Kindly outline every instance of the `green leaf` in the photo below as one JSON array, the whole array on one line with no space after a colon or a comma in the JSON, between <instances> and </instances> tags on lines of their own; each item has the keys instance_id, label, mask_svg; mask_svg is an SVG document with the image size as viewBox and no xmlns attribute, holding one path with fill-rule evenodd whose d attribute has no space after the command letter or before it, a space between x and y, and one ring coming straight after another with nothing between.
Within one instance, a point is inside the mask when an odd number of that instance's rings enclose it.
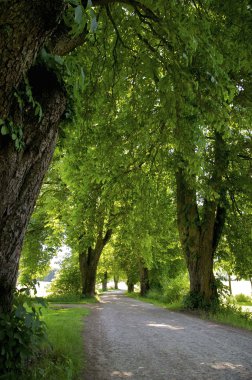
<instances>
[{"instance_id":1,"label":"green leaf","mask_svg":"<svg viewBox=\"0 0 252 380\"><path fill-rule=\"evenodd\" d=\"M6 135L10 132L9 131L6 125L3 125L1 129L1 133L2 135Z\"/></svg>"},{"instance_id":2,"label":"green leaf","mask_svg":"<svg viewBox=\"0 0 252 380\"><path fill-rule=\"evenodd\" d=\"M79 25L81 25L83 18L83 7L80 5L78 5L75 9L75 19L74 17L75 22Z\"/></svg>"},{"instance_id":3,"label":"green leaf","mask_svg":"<svg viewBox=\"0 0 252 380\"><path fill-rule=\"evenodd\" d=\"M95 16L94 16L91 21L90 30L91 34L92 33L96 32L98 24L98 23Z\"/></svg>"}]
</instances>

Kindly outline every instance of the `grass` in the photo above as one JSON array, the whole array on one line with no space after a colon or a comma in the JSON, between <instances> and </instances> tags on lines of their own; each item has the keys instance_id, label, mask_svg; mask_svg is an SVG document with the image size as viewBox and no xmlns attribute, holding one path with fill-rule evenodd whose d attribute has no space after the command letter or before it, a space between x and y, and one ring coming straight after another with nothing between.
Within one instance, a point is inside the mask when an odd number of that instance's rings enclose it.
<instances>
[{"instance_id":1,"label":"grass","mask_svg":"<svg viewBox=\"0 0 252 380\"><path fill-rule=\"evenodd\" d=\"M98 301L98 297L87 297L83 298L81 295L71 294L67 294L63 295L55 295L47 296L45 299L46 302L52 303L56 303L75 304L86 304L95 303Z\"/></svg>"},{"instance_id":2,"label":"grass","mask_svg":"<svg viewBox=\"0 0 252 380\"><path fill-rule=\"evenodd\" d=\"M235 327L246 329L252 331L252 313L248 312L243 312L238 305L227 304L222 306L219 310L215 312L211 312L197 311L196 314L201 318L221 323ZM134 298L141 301L151 303L157 306L165 308L176 311L186 311L183 305L182 301L179 301L170 303L166 301L164 296L160 295L156 299L155 295L151 296L142 297L137 293L127 293L127 296ZM243 302L242 304L249 307L249 302Z\"/></svg>"},{"instance_id":3,"label":"grass","mask_svg":"<svg viewBox=\"0 0 252 380\"><path fill-rule=\"evenodd\" d=\"M252 302L250 301L246 302L238 302L236 303L240 306L252 306Z\"/></svg>"},{"instance_id":4,"label":"grass","mask_svg":"<svg viewBox=\"0 0 252 380\"><path fill-rule=\"evenodd\" d=\"M179 311L183 309L182 303L181 301L173 302L167 302L165 297L161 295L157 298L155 294L155 296L148 296L143 297L138 293L126 293L127 296L138 300L141 301L150 303L160 307L166 308L170 310L177 310Z\"/></svg>"},{"instance_id":5,"label":"grass","mask_svg":"<svg viewBox=\"0 0 252 380\"><path fill-rule=\"evenodd\" d=\"M235 327L237 327L252 331L252 313L248 312L243 312L239 306L233 305L224 305L215 313L210 313L206 315L206 318L214 321L218 322Z\"/></svg>"},{"instance_id":6,"label":"grass","mask_svg":"<svg viewBox=\"0 0 252 380\"><path fill-rule=\"evenodd\" d=\"M50 344L44 344L42 350L38 359L31 363L29 378L31 380L40 380L44 379L49 380L76 380L79 378L79 374L84 365L83 342L82 334L83 326L83 318L88 314L88 310L84 308L58 308L52 309L51 307L43 310L43 314L41 319L45 322L48 328L48 339ZM27 373L25 377L23 380L27 379Z\"/></svg>"}]
</instances>

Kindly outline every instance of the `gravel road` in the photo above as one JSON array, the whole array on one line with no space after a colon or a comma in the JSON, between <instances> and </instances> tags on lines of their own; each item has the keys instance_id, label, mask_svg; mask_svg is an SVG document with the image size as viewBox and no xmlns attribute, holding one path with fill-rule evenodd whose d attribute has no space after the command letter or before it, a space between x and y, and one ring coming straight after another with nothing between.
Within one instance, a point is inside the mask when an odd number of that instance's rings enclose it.
<instances>
[{"instance_id":1,"label":"gravel road","mask_svg":"<svg viewBox=\"0 0 252 380\"><path fill-rule=\"evenodd\" d=\"M243 379L252 380L252 333L202 320L196 317L170 311L145 303L131 299L119 293L107 293L101 297L101 304L91 306L91 314L86 318L84 337L85 343L86 369L82 379L89 380L127 379L132 380L138 379L155 380L224 380Z\"/></svg>"}]
</instances>

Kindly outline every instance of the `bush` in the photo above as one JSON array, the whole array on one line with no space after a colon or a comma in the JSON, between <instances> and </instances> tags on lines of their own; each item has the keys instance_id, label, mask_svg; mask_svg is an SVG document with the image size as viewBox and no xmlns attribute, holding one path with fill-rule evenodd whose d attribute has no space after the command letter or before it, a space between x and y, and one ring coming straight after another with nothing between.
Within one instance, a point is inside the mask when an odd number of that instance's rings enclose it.
<instances>
[{"instance_id":1,"label":"bush","mask_svg":"<svg viewBox=\"0 0 252 380\"><path fill-rule=\"evenodd\" d=\"M166 302L171 303L179 301L181 301L188 291L189 289L189 284L188 277L187 273L181 273L181 274L174 278L165 280L162 285L163 287L163 294L165 298Z\"/></svg>"},{"instance_id":2,"label":"bush","mask_svg":"<svg viewBox=\"0 0 252 380\"><path fill-rule=\"evenodd\" d=\"M228 303L225 303L220 305L219 309L214 313L210 314L210 318L214 320L234 326L244 328L251 330L252 330L252 314L248 312L242 312L242 308L240 306Z\"/></svg>"},{"instance_id":3,"label":"bush","mask_svg":"<svg viewBox=\"0 0 252 380\"><path fill-rule=\"evenodd\" d=\"M63 262L61 268L58 272L55 278L51 283L51 287L47 290L54 295L79 294L81 293L81 278L78 261L75 256L72 258L66 258Z\"/></svg>"},{"instance_id":4,"label":"bush","mask_svg":"<svg viewBox=\"0 0 252 380\"><path fill-rule=\"evenodd\" d=\"M185 296L183 300L183 306L187 309L192 310L196 309L208 311L214 311L218 310L220 303L219 304L219 299L218 297L214 298L209 302L204 299L200 294L193 292L188 292Z\"/></svg>"},{"instance_id":5,"label":"bush","mask_svg":"<svg viewBox=\"0 0 252 380\"><path fill-rule=\"evenodd\" d=\"M243 294L239 294L235 296L235 300L238 302L251 302L252 300L252 298Z\"/></svg>"},{"instance_id":6,"label":"bush","mask_svg":"<svg viewBox=\"0 0 252 380\"><path fill-rule=\"evenodd\" d=\"M17 373L20 373L32 358L38 353L40 344L46 340L46 327L44 322L40 321L41 307L44 303L42 301L40 307L35 306L34 300L29 297L30 291L27 287L16 291L14 299L13 309L9 314L1 314L0 319L0 367L2 374L6 374L4 378L9 379Z\"/></svg>"}]
</instances>

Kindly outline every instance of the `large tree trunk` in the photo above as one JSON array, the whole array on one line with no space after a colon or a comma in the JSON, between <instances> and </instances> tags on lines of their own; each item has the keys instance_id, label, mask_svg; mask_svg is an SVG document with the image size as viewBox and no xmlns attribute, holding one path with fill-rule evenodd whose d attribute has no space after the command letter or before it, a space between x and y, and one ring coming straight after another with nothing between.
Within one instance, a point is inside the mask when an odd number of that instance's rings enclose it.
<instances>
[{"instance_id":1,"label":"large tree trunk","mask_svg":"<svg viewBox=\"0 0 252 380\"><path fill-rule=\"evenodd\" d=\"M17 151L9 134L4 136L0 135L0 193L1 197L0 208L0 312L10 312L12 305L12 296L16 281L21 247L26 227L40 189L43 177L48 167L54 148L57 135L57 126L65 108L66 101L64 92L55 75L40 67L31 68L39 51L46 41L54 31L65 7L63 0L46 1L40 2L29 0L13 0L12 2L2 1L0 5L0 72L0 118L7 123L11 122L16 126L21 126L24 134L24 150ZM43 120L39 122L30 104L24 104L22 110L17 104L15 94L19 91L24 74L28 77L33 90L33 98L39 102L43 110Z\"/></svg>"},{"instance_id":2,"label":"large tree trunk","mask_svg":"<svg viewBox=\"0 0 252 380\"><path fill-rule=\"evenodd\" d=\"M225 221L226 210L225 207L225 190L222 184L222 176L226 169L228 164L224 141L220 134L216 134L215 153L215 165L211 181L215 192L219 194L219 199L215 201L205 199L202 212L202 215L200 219L196 197L196 191L188 181L188 175L182 167L178 169L176 174L177 192L177 212L178 226L181 244L183 249L189 274L190 282L190 302L189 306L193 308L209 308L218 303L218 294L213 271L214 255L219 242Z\"/></svg>"},{"instance_id":3,"label":"large tree trunk","mask_svg":"<svg viewBox=\"0 0 252 380\"><path fill-rule=\"evenodd\" d=\"M98 265L100 257L104 247L108 242L112 234L112 230L110 228L106 233L104 237L102 237L102 233L99 234L96 243L95 248L89 247L87 251L79 255L79 262L81 275L82 287L82 293L83 297L91 297L95 295L96 275Z\"/></svg>"},{"instance_id":4,"label":"large tree trunk","mask_svg":"<svg viewBox=\"0 0 252 380\"><path fill-rule=\"evenodd\" d=\"M12 302L12 295L16 282L21 248L27 224L34 207L42 182L44 175L48 168L54 149L57 136L57 128L58 124L66 105L66 98L65 93L54 74L41 67L35 67L29 72L30 83L33 89L34 96L41 105L44 114L41 122L39 122L32 109L26 109L26 113L23 115L24 149L18 152L9 136L0 136L0 190L1 197L0 212L0 311L10 311Z\"/></svg>"},{"instance_id":5,"label":"large tree trunk","mask_svg":"<svg viewBox=\"0 0 252 380\"><path fill-rule=\"evenodd\" d=\"M127 281L128 293L133 293L134 291L134 284L129 278Z\"/></svg>"}]
</instances>

